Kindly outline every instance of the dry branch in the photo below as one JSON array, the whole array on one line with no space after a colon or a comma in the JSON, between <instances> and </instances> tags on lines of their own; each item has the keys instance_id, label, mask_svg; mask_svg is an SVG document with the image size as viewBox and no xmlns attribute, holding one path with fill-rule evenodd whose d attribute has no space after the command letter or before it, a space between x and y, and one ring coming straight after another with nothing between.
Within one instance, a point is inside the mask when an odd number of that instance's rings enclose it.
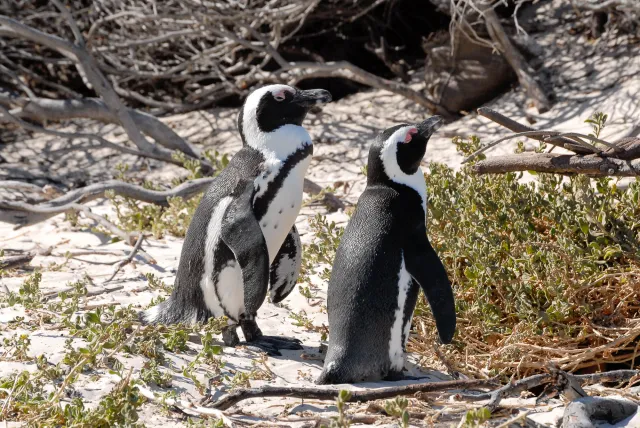
<instances>
[{"instance_id":1,"label":"dry branch","mask_svg":"<svg viewBox=\"0 0 640 428\"><path fill-rule=\"evenodd\" d=\"M265 385L257 388L240 389L230 393L210 405L220 410L226 410L241 401L248 399L262 397L288 397L308 399L334 400L340 395L340 390L316 387L285 387ZM432 392L472 388L485 388L495 386L496 380L473 379L468 380L442 381L375 389L371 390L352 391L348 402L362 402L395 397L405 395L411 395L421 392Z\"/></svg>"},{"instance_id":2,"label":"dry branch","mask_svg":"<svg viewBox=\"0 0 640 428\"><path fill-rule=\"evenodd\" d=\"M5 269L11 269L16 268L29 263L35 256L36 254L32 252L22 254L15 256L5 257L0 260L0 270Z\"/></svg>"},{"instance_id":3,"label":"dry branch","mask_svg":"<svg viewBox=\"0 0 640 428\"><path fill-rule=\"evenodd\" d=\"M141 395L154 402L164 405L175 407L183 411L189 412L197 415L209 417L214 417L223 421L224 425L228 427L235 427L236 425L225 413L220 410L195 405L189 401L170 398L159 398L149 389L141 385L137 385L137 388Z\"/></svg>"},{"instance_id":4,"label":"dry branch","mask_svg":"<svg viewBox=\"0 0 640 428\"><path fill-rule=\"evenodd\" d=\"M10 94L0 88L0 105L4 105L6 108L19 107L20 111L13 116L41 121L63 121L82 118L91 119L110 124L119 124L118 119L102 100L96 98L74 99L54 99L35 97L28 98ZM195 158L199 157L196 150L174 131L154 116L134 109L128 109L130 116L139 129L157 143L170 150L177 150ZM203 172L208 173L206 167Z\"/></svg>"},{"instance_id":5,"label":"dry branch","mask_svg":"<svg viewBox=\"0 0 640 428\"><path fill-rule=\"evenodd\" d=\"M533 72L528 64L509 39L499 19L492 6L488 6L483 9L482 14L485 20L490 37L499 48L501 52L516 74L520 83L524 88L540 113L550 110L551 102L540 86L533 77Z\"/></svg>"},{"instance_id":6,"label":"dry branch","mask_svg":"<svg viewBox=\"0 0 640 428\"><path fill-rule=\"evenodd\" d=\"M123 259L115 264L114 270L112 274L104 283L104 284L108 283L113 280L113 279L121 269L124 266L132 261L135 256L141 249L143 241L145 237L143 233L140 233L137 241L134 247L128 256Z\"/></svg>"},{"instance_id":7,"label":"dry branch","mask_svg":"<svg viewBox=\"0 0 640 428\"><path fill-rule=\"evenodd\" d=\"M528 153L516 155L508 155L485 159L471 166L472 171L478 174L501 173L523 171L531 171L564 174L584 174L597 177L606 176L632 177L640 174L640 138L627 139L623 141L611 143L593 136L576 133L563 133L547 130L536 130L521 124L499 113L487 108L479 108L478 113L517 133L503 138L484 147L467 157L463 162L466 162L499 143L508 139L521 136L535 139L543 142L561 146L575 152L575 154ZM594 146L581 140L583 138L608 146L607 150L601 151ZM580 140L579 146L572 146L568 143L577 144ZM592 154L587 154L590 149Z\"/></svg>"},{"instance_id":8,"label":"dry branch","mask_svg":"<svg viewBox=\"0 0 640 428\"><path fill-rule=\"evenodd\" d=\"M479 115L483 116L491 120L516 133L527 132L533 131L540 132L536 129L513 120L489 108L481 107L477 109ZM592 151L578 146L575 141L567 138L563 138L555 141L565 144L562 146L576 153L588 154L593 152ZM532 136L530 138L540 141L544 141L544 136Z\"/></svg>"},{"instance_id":9,"label":"dry branch","mask_svg":"<svg viewBox=\"0 0 640 428\"><path fill-rule=\"evenodd\" d=\"M522 392L553 382L563 389L568 380L575 380L578 385L594 384L604 382L621 382L628 381L640 375L640 370L620 370L615 371L583 375L574 375L561 371L557 371L535 375L510 383L494 391L481 394L458 394L457 399L468 401L481 401L490 400L485 406L494 412L497 409L502 399L509 397L518 395Z\"/></svg>"}]
</instances>

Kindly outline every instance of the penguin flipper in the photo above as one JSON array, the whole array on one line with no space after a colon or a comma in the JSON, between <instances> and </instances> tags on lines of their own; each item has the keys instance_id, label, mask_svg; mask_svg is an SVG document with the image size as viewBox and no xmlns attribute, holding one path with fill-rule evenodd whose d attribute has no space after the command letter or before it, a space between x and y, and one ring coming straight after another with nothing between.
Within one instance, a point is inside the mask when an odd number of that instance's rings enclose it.
<instances>
[{"instance_id":1,"label":"penguin flipper","mask_svg":"<svg viewBox=\"0 0 640 428\"><path fill-rule=\"evenodd\" d=\"M425 228L420 228L419 233L423 235L425 239L415 239L415 235L408 239L403 249L405 264L407 270L414 280L419 283L426 296L435 319L440 339L444 343L450 343L454 335L456 326L456 315L453 291L444 266L428 239Z\"/></svg>"},{"instance_id":2,"label":"penguin flipper","mask_svg":"<svg viewBox=\"0 0 640 428\"><path fill-rule=\"evenodd\" d=\"M291 230L283 243L270 268L269 286L270 292L270 298L273 303L279 303L289 295L296 285L302 261L301 243L298 231L294 224Z\"/></svg>"},{"instance_id":3,"label":"penguin flipper","mask_svg":"<svg viewBox=\"0 0 640 428\"><path fill-rule=\"evenodd\" d=\"M226 212L221 227L221 238L234 254L235 258L241 269L244 287L244 303L246 312L250 315L256 314L266 297L269 278L269 260L267 246L262 231L253 211L252 202L254 192L253 181L247 180L239 180L234 191L231 195L233 199Z\"/></svg>"}]
</instances>

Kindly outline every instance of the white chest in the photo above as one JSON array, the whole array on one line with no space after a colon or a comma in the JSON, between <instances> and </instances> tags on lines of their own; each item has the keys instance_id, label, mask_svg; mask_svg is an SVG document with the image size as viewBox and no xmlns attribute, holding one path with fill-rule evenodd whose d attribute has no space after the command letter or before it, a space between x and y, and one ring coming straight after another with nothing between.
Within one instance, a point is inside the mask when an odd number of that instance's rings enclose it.
<instances>
[{"instance_id":1,"label":"white chest","mask_svg":"<svg viewBox=\"0 0 640 428\"><path fill-rule=\"evenodd\" d=\"M268 250L270 263L274 260L287 235L293 226L300 210L302 203L304 179L307 170L311 160L311 156L307 156L306 158L299 162L291 169L278 190L269 204L266 213L260 221L260 226L266 242ZM260 179L260 186L269 185L273 185L273 183L264 183L264 178L260 177L256 179L256 185ZM274 178L278 174L272 174Z\"/></svg>"}]
</instances>

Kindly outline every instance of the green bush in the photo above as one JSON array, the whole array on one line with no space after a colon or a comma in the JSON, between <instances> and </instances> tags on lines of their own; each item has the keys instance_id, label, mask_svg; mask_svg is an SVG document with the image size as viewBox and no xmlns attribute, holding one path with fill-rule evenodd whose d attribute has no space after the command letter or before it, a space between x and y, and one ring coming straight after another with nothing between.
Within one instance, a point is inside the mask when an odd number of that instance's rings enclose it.
<instances>
[{"instance_id":1,"label":"green bush","mask_svg":"<svg viewBox=\"0 0 640 428\"><path fill-rule=\"evenodd\" d=\"M630 361L640 330L615 330L640 319L639 246L640 221L640 182L632 182L625 191L617 187L616 180L609 178L590 179L584 176L563 177L551 174L540 174L534 182L522 183L522 174L510 173L499 175L476 176L466 168L457 172L441 164L432 163L426 179L429 196L428 231L431 240L447 268L456 293L459 326L454 354L475 361L476 367L540 369L550 360L556 360L564 368L571 370L598 364L603 361ZM600 346L619 338L623 341L616 346L587 357L578 349ZM479 140L457 141L459 149L467 155L479 147ZM416 312L418 326L429 311L422 298ZM432 332L421 331L431 338Z\"/></svg>"}]
</instances>

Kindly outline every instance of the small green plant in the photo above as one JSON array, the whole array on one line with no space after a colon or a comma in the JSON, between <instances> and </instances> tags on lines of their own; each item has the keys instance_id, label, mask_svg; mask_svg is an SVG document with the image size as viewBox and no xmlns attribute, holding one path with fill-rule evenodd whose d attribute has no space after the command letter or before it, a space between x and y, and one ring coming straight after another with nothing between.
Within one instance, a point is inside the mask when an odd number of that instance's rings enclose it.
<instances>
[{"instance_id":1,"label":"small green plant","mask_svg":"<svg viewBox=\"0 0 640 428\"><path fill-rule=\"evenodd\" d=\"M27 361L32 359L28 354L31 342L27 334L15 334L9 338L3 338L3 342L4 352L2 355L3 358L7 358L12 359L18 361Z\"/></svg>"},{"instance_id":2,"label":"small green plant","mask_svg":"<svg viewBox=\"0 0 640 428\"><path fill-rule=\"evenodd\" d=\"M42 294L40 289L40 285L42 280L42 272L36 271L25 280L17 293L11 291L3 298L4 302L10 306L20 304L27 309L34 309L42 307Z\"/></svg>"},{"instance_id":3,"label":"small green plant","mask_svg":"<svg viewBox=\"0 0 640 428\"><path fill-rule=\"evenodd\" d=\"M336 405L338 412L338 416L333 417L328 427L326 425L322 425L322 427L327 428L348 428L350 425L350 421L346 413L347 405L348 400L351 398L351 393L347 390L341 390L336 400Z\"/></svg>"},{"instance_id":4,"label":"small green plant","mask_svg":"<svg viewBox=\"0 0 640 428\"><path fill-rule=\"evenodd\" d=\"M409 426L410 415L407 408L409 403L408 399L404 397L397 397L393 400L387 400L385 403L385 411L388 415L396 417L402 425L405 428Z\"/></svg>"},{"instance_id":5,"label":"small green plant","mask_svg":"<svg viewBox=\"0 0 640 428\"><path fill-rule=\"evenodd\" d=\"M167 286L164 282L155 275L152 273L146 273L145 276L147 279L150 288L153 289L157 289L170 293L172 292L172 288L171 286Z\"/></svg>"},{"instance_id":6,"label":"small green plant","mask_svg":"<svg viewBox=\"0 0 640 428\"><path fill-rule=\"evenodd\" d=\"M469 410L463 417L464 428L477 428L481 426L484 422L488 421L491 417L491 411L485 407L481 407L481 408Z\"/></svg>"},{"instance_id":7,"label":"small green plant","mask_svg":"<svg viewBox=\"0 0 640 428\"><path fill-rule=\"evenodd\" d=\"M309 219L309 224L314 233L315 237L314 242L304 247L301 272L299 282L310 282L310 275L315 273L320 265L321 269L319 273L320 279L328 283L331 271L330 268L333 263L336 251L344 230L333 222L329 222L326 217L319 214L314 217Z\"/></svg>"},{"instance_id":8,"label":"small green plant","mask_svg":"<svg viewBox=\"0 0 640 428\"><path fill-rule=\"evenodd\" d=\"M165 371L160 370L160 366L156 360L148 360L143 366L140 372L140 379L146 382L144 383L157 385L158 387L165 388L170 388L172 385L172 380L173 378L171 374Z\"/></svg>"},{"instance_id":9,"label":"small green plant","mask_svg":"<svg viewBox=\"0 0 640 428\"><path fill-rule=\"evenodd\" d=\"M602 112L594 112L589 118L584 121L592 126L592 133L588 134L594 137L599 138L601 131L605 128L608 117L608 115Z\"/></svg>"}]
</instances>

